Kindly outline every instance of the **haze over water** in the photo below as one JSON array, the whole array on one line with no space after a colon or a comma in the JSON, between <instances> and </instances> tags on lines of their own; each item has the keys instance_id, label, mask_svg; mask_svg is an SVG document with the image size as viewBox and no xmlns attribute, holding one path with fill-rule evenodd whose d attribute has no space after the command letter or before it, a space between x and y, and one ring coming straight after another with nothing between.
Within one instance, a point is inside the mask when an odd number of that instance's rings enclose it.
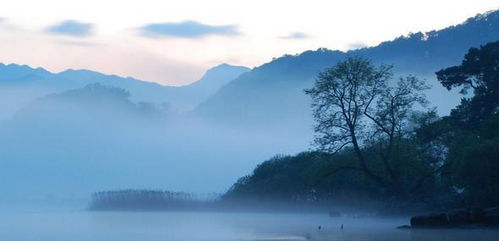
<instances>
[{"instance_id":1,"label":"haze over water","mask_svg":"<svg viewBox=\"0 0 499 241\"><path fill-rule=\"evenodd\" d=\"M295 214L231 213L191 212L90 212L79 210L69 210L48 210L42 211L22 210L2 212L2 218L0 222L0 240L19 241L80 241L95 240L118 241L161 241L165 240L188 241L198 241L211 240L215 241L264 240L290 240L375 241L494 241L499 239L499 232L491 230L399 230L394 227L407 223L407 218L354 218L348 217L332 218L324 214ZM343 223L344 229L339 229ZM320 224L322 230L317 230Z\"/></svg>"},{"instance_id":2,"label":"haze over water","mask_svg":"<svg viewBox=\"0 0 499 241\"><path fill-rule=\"evenodd\" d=\"M497 0L458 1L448 0L378 0L240 1L218 0L125 1L4 0L0 12L0 241L391 241L499 241L499 7Z\"/></svg>"}]
</instances>

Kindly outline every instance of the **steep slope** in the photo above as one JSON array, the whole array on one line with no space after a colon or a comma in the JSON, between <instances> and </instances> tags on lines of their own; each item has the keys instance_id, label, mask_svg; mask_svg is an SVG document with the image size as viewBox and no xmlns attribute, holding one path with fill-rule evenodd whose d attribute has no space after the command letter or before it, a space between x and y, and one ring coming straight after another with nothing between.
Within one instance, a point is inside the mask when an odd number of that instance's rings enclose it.
<instances>
[{"instance_id":1,"label":"steep slope","mask_svg":"<svg viewBox=\"0 0 499 241\"><path fill-rule=\"evenodd\" d=\"M168 96L168 101L178 108L186 110L190 110L194 108L216 92L222 87L242 74L249 71L249 68L241 66L234 66L226 64L221 64L206 71L204 75L197 81L189 85L170 88L167 94Z\"/></svg>"},{"instance_id":2,"label":"steep slope","mask_svg":"<svg viewBox=\"0 0 499 241\"><path fill-rule=\"evenodd\" d=\"M458 63L468 49L489 42L499 40L499 10L476 16L467 20L461 24L440 30L425 33L421 32L400 37L392 41L384 42L375 47L365 48L346 52L334 51L322 48L315 51L307 51L297 55L285 55L242 75L221 89L198 108L195 112L204 118L217 122L222 122L240 125L275 126L289 124L297 128L310 128L311 121L308 99L303 93L303 89L311 86L317 73L347 56L361 55L372 59L377 63L394 64L396 74L413 74L426 78L429 84L434 86L427 94L432 104L438 106L440 113L446 113L459 102L460 96L456 93L449 92L439 85L434 76L434 72L444 67Z\"/></svg>"}]
</instances>

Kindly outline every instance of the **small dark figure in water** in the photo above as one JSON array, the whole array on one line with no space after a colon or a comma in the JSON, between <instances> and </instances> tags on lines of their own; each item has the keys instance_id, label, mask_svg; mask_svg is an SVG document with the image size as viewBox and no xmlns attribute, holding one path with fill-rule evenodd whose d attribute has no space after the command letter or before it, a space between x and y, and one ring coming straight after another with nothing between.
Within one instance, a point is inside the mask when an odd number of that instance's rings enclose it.
<instances>
[{"instance_id":1,"label":"small dark figure in water","mask_svg":"<svg viewBox=\"0 0 499 241\"><path fill-rule=\"evenodd\" d=\"M323 229L322 228L319 224L318 229L319 230Z\"/></svg>"},{"instance_id":2,"label":"small dark figure in water","mask_svg":"<svg viewBox=\"0 0 499 241\"><path fill-rule=\"evenodd\" d=\"M342 231L344 227L342 223L340 228Z\"/></svg>"}]
</instances>

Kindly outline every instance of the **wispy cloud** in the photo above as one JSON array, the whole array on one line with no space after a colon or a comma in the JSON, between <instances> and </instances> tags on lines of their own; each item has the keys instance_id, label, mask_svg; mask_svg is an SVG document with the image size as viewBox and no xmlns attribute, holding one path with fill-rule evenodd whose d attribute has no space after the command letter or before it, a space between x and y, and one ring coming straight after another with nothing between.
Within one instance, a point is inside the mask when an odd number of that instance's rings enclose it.
<instances>
[{"instance_id":1,"label":"wispy cloud","mask_svg":"<svg viewBox=\"0 0 499 241\"><path fill-rule=\"evenodd\" d=\"M240 33L235 25L209 25L201 23L194 21L182 21L184 22L171 23L173 22L165 23L154 23L143 26L139 28L141 35L149 37L171 37L194 38L201 38L208 35L235 36L240 35Z\"/></svg>"},{"instance_id":2,"label":"wispy cloud","mask_svg":"<svg viewBox=\"0 0 499 241\"><path fill-rule=\"evenodd\" d=\"M287 35L279 37L282 39L305 39L310 38L310 36L302 32L292 32Z\"/></svg>"},{"instance_id":3,"label":"wispy cloud","mask_svg":"<svg viewBox=\"0 0 499 241\"><path fill-rule=\"evenodd\" d=\"M73 20L68 20L61 22L51 26L45 29L45 32L53 34L57 34L78 37L84 37L89 36L93 34L93 28L94 28L93 24L80 22Z\"/></svg>"},{"instance_id":4,"label":"wispy cloud","mask_svg":"<svg viewBox=\"0 0 499 241\"><path fill-rule=\"evenodd\" d=\"M74 46L81 47L90 47L101 46L105 44L93 42L87 41L73 41L67 40L69 41L57 41L57 43L64 45Z\"/></svg>"},{"instance_id":5,"label":"wispy cloud","mask_svg":"<svg viewBox=\"0 0 499 241\"><path fill-rule=\"evenodd\" d=\"M0 17L0 28L1 30L5 30L14 33L19 33L26 30L22 28L22 27L13 23L12 23L10 19L4 17Z\"/></svg>"}]
</instances>

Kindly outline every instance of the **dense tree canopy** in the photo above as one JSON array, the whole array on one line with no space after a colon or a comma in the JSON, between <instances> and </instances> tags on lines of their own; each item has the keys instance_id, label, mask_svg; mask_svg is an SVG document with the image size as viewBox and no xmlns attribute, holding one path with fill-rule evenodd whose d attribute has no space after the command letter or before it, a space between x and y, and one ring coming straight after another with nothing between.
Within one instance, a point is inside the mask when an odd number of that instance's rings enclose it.
<instances>
[{"instance_id":1,"label":"dense tree canopy","mask_svg":"<svg viewBox=\"0 0 499 241\"><path fill-rule=\"evenodd\" d=\"M466 94L471 88L473 92L473 97L464 99L460 107L455 110L463 115L467 115L460 118L469 120L469 124L476 126L481 121L490 117L494 114L498 112L499 98L499 42L494 42L485 45L480 48L471 48L465 56L461 64L444 69L437 72L437 77L444 87L448 89L461 88L461 93Z\"/></svg>"},{"instance_id":2,"label":"dense tree canopy","mask_svg":"<svg viewBox=\"0 0 499 241\"><path fill-rule=\"evenodd\" d=\"M339 202L347 200L351 203L373 200L381 201L391 207L402 207L408 209L420 206L442 209L457 207L487 207L499 205L499 41L469 50L461 65L446 68L436 73L442 85L449 89L461 88L463 94L472 89L474 93L467 94L449 116L439 117L434 110L426 111L415 111L415 104L426 104L423 92L427 87L424 82L414 77L401 78L398 82L393 81L390 66L375 66L369 60L361 58L349 58L319 74L314 88L305 91L312 97L318 151L302 153L295 156L278 156L259 165L252 174L241 179L226 193L225 198L244 197L257 197L263 199L279 199L310 202L319 201Z\"/></svg>"}]
</instances>

